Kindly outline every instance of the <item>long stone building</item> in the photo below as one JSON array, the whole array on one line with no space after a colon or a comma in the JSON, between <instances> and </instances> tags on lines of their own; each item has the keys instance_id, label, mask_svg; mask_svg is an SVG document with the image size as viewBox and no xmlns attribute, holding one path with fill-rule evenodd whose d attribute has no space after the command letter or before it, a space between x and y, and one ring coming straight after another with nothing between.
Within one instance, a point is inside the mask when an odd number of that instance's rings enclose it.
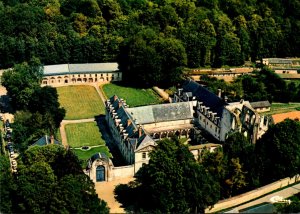
<instances>
[{"instance_id":1,"label":"long stone building","mask_svg":"<svg viewBox=\"0 0 300 214\"><path fill-rule=\"evenodd\" d=\"M87 172L94 181L108 181L123 177L133 176L143 165L149 163L149 153L154 149L158 140L176 135L180 137L189 138L195 135L196 129L203 129L219 143L224 142L229 134L235 132L239 132L250 138L252 143L262 136L268 128L269 122L268 118L260 115L255 111L248 101L244 101L229 103L224 99L214 94L199 84L191 80L187 80L175 94L172 103L136 107L130 108L124 100L115 95L106 101L105 106L107 123L112 136L112 140L117 146L126 162L126 166L122 167L114 167L111 161L106 157L99 154L91 158ZM190 147L190 150L197 159L205 147L212 151L221 144L206 144L208 145L194 146Z\"/></svg>"},{"instance_id":2,"label":"long stone building","mask_svg":"<svg viewBox=\"0 0 300 214\"><path fill-rule=\"evenodd\" d=\"M42 81L42 86L49 85L54 86L58 86L79 83L90 83L101 82L122 81L122 72L119 71L117 63L89 63L87 64L65 64L51 65L47 65L43 67L44 71L44 75Z\"/></svg>"}]
</instances>

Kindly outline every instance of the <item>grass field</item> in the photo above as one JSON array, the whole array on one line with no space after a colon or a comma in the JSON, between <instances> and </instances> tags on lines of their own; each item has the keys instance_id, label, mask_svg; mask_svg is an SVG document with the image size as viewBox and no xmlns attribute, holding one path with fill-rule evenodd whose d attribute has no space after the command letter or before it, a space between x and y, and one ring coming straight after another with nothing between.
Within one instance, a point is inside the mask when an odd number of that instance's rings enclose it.
<instances>
[{"instance_id":1,"label":"grass field","mask_svg":"<svg viewBox=\"0 0 300 214\"><path fill-rule=\"evenodd\" d=\"M272 115L273 114L285 113L288 112L295 111L299 110L300 106L300 103L272 103L271 107L271 111L266 114L268 114Z\"/></svg>"},{"instance_id":2,"label":"grass field","mask_svg":"<svg viewBox=\"0 0 300 214\"><path fill-rule=\"evenodd\" d=\"M65 127L67 137L67 141L70 146L74 148L79 147L86 146L90 146L105 145L105 141L102 138L102 136L96 123L97 122L89 122L85 123L67 124Z\"/></svg>"},{"instance_id":3,"label":"grass field","mask_svg":"<svg viewBox=\"0 0 300 214\"><path fill-rule=\"evenodd\" d=\"M68 86L64 87L58 87L57 90L58 92L60 105L66 109L66 115L64 119L68 119L70 120L75 119L79 119L92 118L96 116L104 113L104 106L95 88L91 86Z\"/></svg>"},{"instance_id":4,"label":"grass field","mask_svg":"<svg viewBox=\"0 0 300 214\"><path fill-rule=\"evenodd\" d=\"M111 157L111 155L108 148L106 146L103 146L99 147L95 147L88 150L84 151L80 149L73 149L73 152L77 155L79 159L85 161L89 159L93 155L97 153L101 152L105 153L108 157Z\"/></svg>"},{"instance_id":5,"label":"grass field","mask_svg":"<svg viewBox=\"0 0 300 214\"><path fill-rule=\"evenodd\" d=\"M120 98L121 98L125 99L127 104L131 107L138 106L161 103L160 97L151 89L139 89L121 86L114 84L107 84L103 86L103 90L105 94L108 98L114 95L116 95Z\"/></svg>"}]
</instances>

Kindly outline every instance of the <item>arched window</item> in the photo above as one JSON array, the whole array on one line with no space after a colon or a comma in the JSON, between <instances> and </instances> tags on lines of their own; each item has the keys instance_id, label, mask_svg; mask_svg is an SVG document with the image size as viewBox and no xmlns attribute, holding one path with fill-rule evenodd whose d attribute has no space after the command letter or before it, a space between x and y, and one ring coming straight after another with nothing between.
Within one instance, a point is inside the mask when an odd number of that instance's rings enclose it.
<instances>
[{"instance_id":1,"label":"arched window","mask_svg":"<svg viewBox=\"0 0 300 214\"><path fill-rule=\"evenodd\" d=\"M96 181L98 182L105 181L105 167L103 166L97 166L96 171Z\"/></svg>"}]
</instances>

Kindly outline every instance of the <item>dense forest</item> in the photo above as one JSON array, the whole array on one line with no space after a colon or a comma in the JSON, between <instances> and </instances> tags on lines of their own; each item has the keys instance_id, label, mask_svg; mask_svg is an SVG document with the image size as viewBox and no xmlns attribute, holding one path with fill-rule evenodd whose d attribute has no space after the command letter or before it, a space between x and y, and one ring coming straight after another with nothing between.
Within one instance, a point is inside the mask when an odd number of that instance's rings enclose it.
<instances>
[{"instance_id":1,"label":"dense forest","mask_svg":"<svg viewBox=\"0 0 300 214\"><path fill-rule=\"evenodd\" d=\"M300 20L300 0L294 0L181 0L40 0L0 0L0 68L7 68L35 57L39 58L43 64L102 62L120 61L122 69L139 71L142 65L145 69L144 74L156 67L158 71L163 70L167 67L171 73L176 72L178 66L196 67L205 66L219 67L223 65L240 65L249 60L255 60L264 57L291 57L300 56ZM158 79L169 77L161 77L161 72L156 72Z\"/></svg>"}]
</instances>

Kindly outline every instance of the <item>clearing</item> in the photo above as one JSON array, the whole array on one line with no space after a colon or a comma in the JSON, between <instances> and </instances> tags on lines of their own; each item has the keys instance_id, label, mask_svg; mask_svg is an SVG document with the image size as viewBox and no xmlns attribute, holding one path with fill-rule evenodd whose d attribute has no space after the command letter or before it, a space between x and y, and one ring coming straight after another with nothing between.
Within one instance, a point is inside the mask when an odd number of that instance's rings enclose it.
<instances>
[{"instance_id":1,"label":"clearing","mask_svg":"<svg viewBox=\"0 0 300 214\"><path fill-rule=\"evenodd\" d=\"M81 119L92 118L101 114L104 114L104 106L96 90L93 86L80 85L78 86L74 86L58 87L57 90L58 92L60 105L66 109L66 115L64 119L68 120Z\"/></svg>"},{"instance_id":2,"label":"clearing","mask_svg":"<svg viewBox=\"0 0 300 214\"><path fill-rule=\"evenodd\" d=\"M107 98L109 98L113 96L113 95L117 95L120 99L121 98L125 99L127 104L131 107L147 105L154 104L158 104L162 102L159 96L151 89L140 89L122 86L115 84L106 84L102 86L102 88Z\"/></svg>"},{"instance_id":3,"label":"clearing","mask_svg":"<svg viewBox=\"0 0 300 214\"><path fill-rule=\"evenodd\" d=\"M281 113L285 113L287 112L298 111L296 110L300 111L300 103L272 103L271 107L271 111L266 113L269 115L277 114Z\"/></svg>"}]
</instances>

